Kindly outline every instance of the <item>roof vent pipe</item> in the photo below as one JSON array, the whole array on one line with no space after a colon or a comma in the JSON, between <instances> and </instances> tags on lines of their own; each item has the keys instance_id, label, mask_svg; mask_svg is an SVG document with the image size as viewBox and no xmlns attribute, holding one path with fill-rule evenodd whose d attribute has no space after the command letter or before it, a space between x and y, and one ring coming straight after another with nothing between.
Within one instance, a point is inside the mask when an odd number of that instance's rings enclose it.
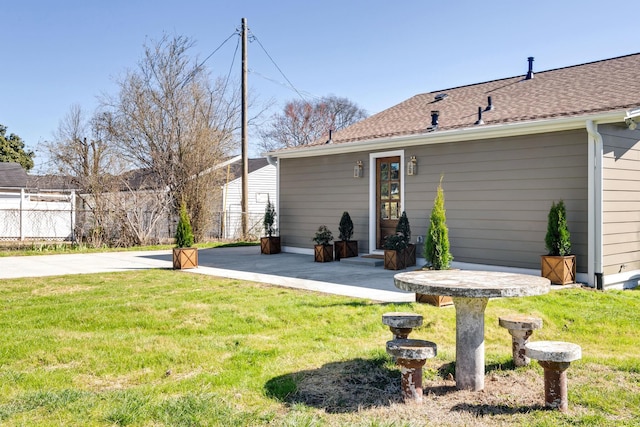
<instances>
[{"instance_id":1,"label":"roof vent pipe","mask_svg":"<svg viewBox=\"0 0 640 427\"><path fill-rule=\"evenodd\" d=\"M486 106L485 111L491 111L495 108L494 107L492 103L492 97L490 96L488 96L487 104L487 108Z\"/></svg>"},{"instance_id":2,"label":"roof vent pipe","mask_svg":"<svg viewBox=\"0 0 640 427\"><path fill-rule=\"evenodd\" d=\"M529 63L528 67L529 67L525 80L528 80L533 78L534 76L533 69L533 65L534 57L528 57L528 63Z\"/></svg>"},{"instance_id":3,"label":"roof vent pipe","mask_svg":"<svg viewBox=\"0 0 640 427\"><path fill-rule=\"evenodd\" d=\"M431 111L431 127L433 130L437 129L438 126L439 112L438 110L435 110Z\"/></svg>"},{"instance_id":4,"label":"roof vent pipe","mask_svg":"<svg viewBox=\"0 0 640 427\"><path fill-rule=\"evenodd\" d=\"M483 111L482 107L478 107L478 119L475 123L475 125L480 125L484 124L483 120L482 119L482 111Z\"/></svg>"}]
</instances>

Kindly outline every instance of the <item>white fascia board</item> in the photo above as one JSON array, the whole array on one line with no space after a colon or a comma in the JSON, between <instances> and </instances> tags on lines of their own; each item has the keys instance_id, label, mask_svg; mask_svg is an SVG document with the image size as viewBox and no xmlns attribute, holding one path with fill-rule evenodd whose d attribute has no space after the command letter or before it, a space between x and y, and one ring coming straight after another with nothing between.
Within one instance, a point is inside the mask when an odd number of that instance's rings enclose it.
<instances>
[{"instance_id":1,"label":"white fascia board","mask_svg":"<svg viewBox=\"0 0 640 427\"><path fill-rule=\"evenodd\" d=\"M493 125L484 125L467 128L432 132L396 137L366 140L333 144L317 145L285 151L267 153L272 157L281 158L297 158L341 154L380 150L391 150L413 146L487 139L500 138L579 129L584 129L586 119L600 124L609 123L623 122L627 110L620 110L596 115L587 115L522 122Z\"/></svg>"}]
</instances>

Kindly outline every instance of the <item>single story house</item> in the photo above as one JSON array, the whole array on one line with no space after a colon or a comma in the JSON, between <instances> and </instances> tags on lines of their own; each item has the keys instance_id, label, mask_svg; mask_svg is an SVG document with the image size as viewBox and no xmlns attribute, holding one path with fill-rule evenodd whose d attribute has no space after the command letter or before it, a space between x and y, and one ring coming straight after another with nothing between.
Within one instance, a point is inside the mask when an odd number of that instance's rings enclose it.
<instances>
[{"instance_id":1,"label":"single story house","mask_svg":"<svg viewBox=\"0 0 640 427\"><path fill-rule=\"evenodd\" d=\"M278 167L278 226L284 251L312 254L312 238L319 225L326 224L336 235L342 211L350 212L361 253L381 254L383 238L393 232L398 216L406 210L412 229L412 241L422 245L438 184L442 180L454 267L514 271L540 275L540 255L546 253L544 241L549 210L553 201L564 200L573 247L577 260L578 280L596 288L637 286L640 276L640 128L640 53L535 73L529 57L529 71L524 75L419 94L334 134L329 139L305 146L266 153Z\"/></svg>"}]
</instances>

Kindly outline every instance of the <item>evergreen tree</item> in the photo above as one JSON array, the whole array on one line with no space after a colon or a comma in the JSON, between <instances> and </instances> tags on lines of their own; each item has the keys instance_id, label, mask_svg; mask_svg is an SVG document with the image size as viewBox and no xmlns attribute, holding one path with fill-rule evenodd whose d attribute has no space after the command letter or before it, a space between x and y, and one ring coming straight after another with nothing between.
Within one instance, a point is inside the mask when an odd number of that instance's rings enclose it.
<instances>
[{"instance_id":1,"label":"evergreen tree","mask_svg":"<svg viewBox=\"0 0 640 427\"><path fill-rule=\"evenodd\" d=\"M436 270L445 270L450 268L450 264L453 258L450 252L448 233L448 229L446 225L446 217L444 193L442 187L442 179L441 177L430 218L430 225L425 239L424 256L427 261L428 266Z\"/></svg>"},{"instance_id":2,"label":"evergreen tree","mask_svg":"<svg viewBox=\"0 0 640 427\"><path fill-rule=\"evenodd\" d=\"M339 239L343 241L349 241L353 234L353 230L354 226L349 213L345 211L342 215L339 226Z\"/></svg>"},{"instance_id":3,"label":"evergreen tree","mask_svg":"<svg viewBox=\"0 0 640 427\"><path fill-rule=\"evenodd\" d=\"M396 227L396 233L402 236L406 243L406 244L410 244L411 234L411 230L409 221L405 211L403 211Z\"/></svg>"},{"instance_id":4,"label":"evergreen tree","mask_svg":"<svg viewBox=\"0 0 640 427\"><path fill-rule=\"evenodd\" d=\"M33 158L35 157L35 153L30 150L25 150L25 145L20 137L12 133L8 136L6 135L7 127L0 124L0 162L12 162L19 163L27 172L33 168L34 164Z\"/></svg>"},{"instance_id":5,"label":"evergreen tree","mask_svg":"<svg viewBox=\"0 0 640 427\"><path fill-rule=\"evenodd\" d=\"M276 215L275 208L268 198L265 209L265 213L263 219L263 227L267 236L268 237L272 237L276 230L275 230L274 226Z\"/></svg>"},{"instance_id":6,"label":"evergreen tree","mask_svg":"<svg viewBox=\"0 0 640 427\"><path fill-rule=\"evenodd\" d=\"M189 247L193 246L194 241L194 237L191 226L185 202L181 202L179 213L179 221L177 225L175 237L176 247L181 248Z\"/></svg>"},{"instance_id":7,"label":"evergreen tree","mask_svg":"<svg viewBox=\"0 0 640 427\"><path fill-rule=\"evenodd\" d=\"M554 201L548 215L548 222L547 233L545 237L545 244L548 251L548 255L555 256L562 256L569 255L571 251L570 233L567 226L566 213L566 209L563 200L561 200L556 204Z\"/></svg>"}]
</instances>

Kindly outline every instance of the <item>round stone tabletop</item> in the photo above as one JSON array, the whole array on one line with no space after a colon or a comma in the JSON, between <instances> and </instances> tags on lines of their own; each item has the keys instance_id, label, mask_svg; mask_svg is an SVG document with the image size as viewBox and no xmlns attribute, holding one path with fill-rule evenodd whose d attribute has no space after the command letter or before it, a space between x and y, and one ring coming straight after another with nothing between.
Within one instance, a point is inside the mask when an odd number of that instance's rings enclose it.
<instances>
[{"instance_id":1,"label":"round stone tabletop","mask_svg":"<svg viewBox=\"0 0 640 427\"><path fill-rule=\"evenodd\" d=\"M548 293L550 289L550 281L545 278L536 276L510 273L466 270L421 270L401 273L394 275L394 282L396 287L402 290L428 295L435 295L457 297L480 298L520 297L540 295Z\"/></svg>"}]
</instances>

